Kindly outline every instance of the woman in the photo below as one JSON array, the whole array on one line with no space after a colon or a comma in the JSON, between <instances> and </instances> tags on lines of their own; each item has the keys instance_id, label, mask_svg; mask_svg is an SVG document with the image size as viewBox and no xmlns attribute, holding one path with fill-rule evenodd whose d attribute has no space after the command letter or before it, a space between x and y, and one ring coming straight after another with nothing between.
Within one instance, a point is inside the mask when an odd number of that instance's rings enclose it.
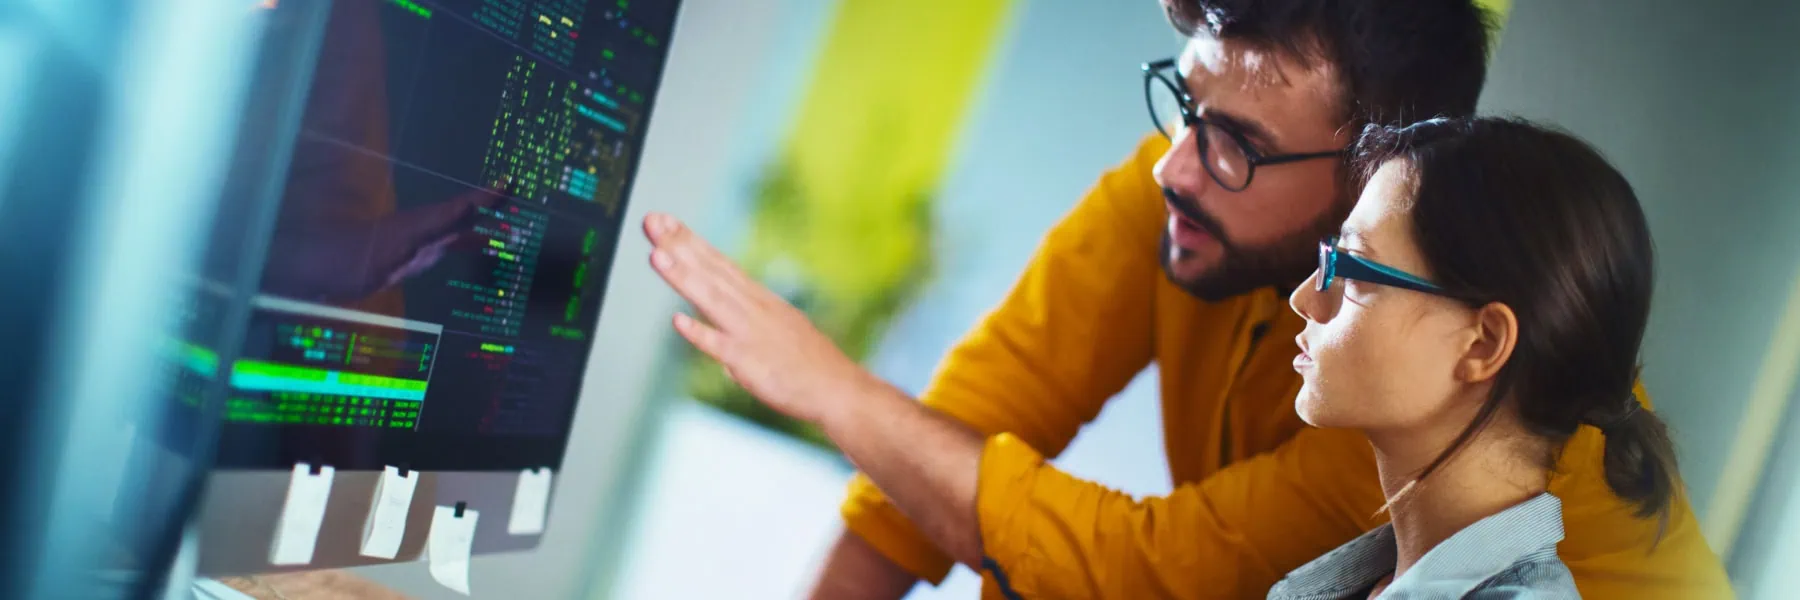
<instances>
[{"instance_id":1,"label":"woman","mask_svg":"<svg viewBox=\"0 0 1800 600\"><path fill-rule=\"evenodd\" d=\"M1638 405L1633 390L1652 289L1652 243L1639 205L1627 181L1585 143L1514 119L1429 120L1403 128L1373 129L1358 145L1367 185L1339 235L1320 244L1320 268L1291 295L1291 307L1307 320L1295 366L1305 381L1295 405L1302 419L1315 426L1364 430L1375 450L1391 522L1293 571L1270 591L1269 598L1345 598L1578 597L1573 578L1554 552L1563 532L1560 500L1545 491L1562 444L1584 424L1604 431L1606 483L1643 518L1663 517L1680 485L1665 425Z\"/></svg>"}]
</instances>

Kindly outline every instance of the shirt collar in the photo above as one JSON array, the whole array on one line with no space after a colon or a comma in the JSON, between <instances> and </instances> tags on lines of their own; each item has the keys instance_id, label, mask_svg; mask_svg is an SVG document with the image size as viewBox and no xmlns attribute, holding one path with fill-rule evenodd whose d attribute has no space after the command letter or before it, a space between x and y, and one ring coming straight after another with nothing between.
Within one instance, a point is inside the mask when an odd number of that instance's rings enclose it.
<instances>
[{"instance_id":1,"label":"shirt collar","mask_svg":"<svg viewBox=\"0 0 1800 600\"><path fill-rule=\"evenodd\" d=\"M1390 584L1385 591L1415 593L1425 597L1462 597L1485 581L1514 565L1547 552L1553 557L1556 545L1563 537L1561 502L1555 496L1545 493L1469 525L1430 550L1406 574ZM1397 549L1391 524L1384 524L1292 572L1271 590L1269 599L1339 598L1366 590L1383 577L1392 573L1397 562Z\"/></svg>"},{"instance_id":2,"label":"shirt collar","mask_svg":"<svg viewBox=\"0 0 1800 600\"><path fill-rule=\"evenodd\" d=\"M1556 544L1564 538L1561 501L1547 492L1466 527L1432 549L1401 577L1391 584L1390 589L1429 589L1433 598L1439 591L1452 597L1462 597L1478 585L1516 564L1546 552L1554 556Z\"/></svg>"},{"instance_id":3,"label":"shirt collar","mask_svg":"<svg viewBox=\"0 0 1800 600\"><path fill-rule=\"evenodd\" d=\"M1271 590L1267 597L1271 600L1294 600L1324 598L1341 598L1367 589L1380 579L1393 571L1397 561L1397 549L1391 524L1385 524L1329 552L1291 572Z\"/></svg>"}]
</instances>

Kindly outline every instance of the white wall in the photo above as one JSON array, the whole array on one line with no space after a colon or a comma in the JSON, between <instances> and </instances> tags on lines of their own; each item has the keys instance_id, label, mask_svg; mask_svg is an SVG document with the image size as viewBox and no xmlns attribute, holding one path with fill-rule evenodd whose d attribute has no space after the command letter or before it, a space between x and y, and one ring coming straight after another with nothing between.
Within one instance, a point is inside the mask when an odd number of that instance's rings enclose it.
<instances>
[{"instance_id":1,"label":"white wall","mask_svg":"<svg viewBox=\"0 0 1800 600\"><path fill-rule=\"evenodd\" d=\"M1794 31L1800 26L1800 6L1790 2L1639 0L1562 0L1517 3L1491 72L1483 109L1555 122L1596 144L1632 181L1648 214L1658 248L1659 282L1644 358L1646 383L1661 415L1674 427L1694 505L1704 519L1777 319L1800 266L1800 169L1800 87Z\"/></svg>"},{"instance_id":2,"label":"white wall","mask_svg":"<svg viewBox=\"0 0 1800 600\"><path fill-rule=\"evenodd\" d=\"M563 471L558 473L550 521L541 546L533 552L476 557L471 566L471 585L476 598L576 598L591 594L619 554L619 509L627 500L616 487L641 459L641 448L651 427L648 401L649 377L668 331L668 317L676 306L675 298L647 266L648 247L637 224L651 208L690 217L706 210L726 167L730 147L720 140L720 133L736 130L775 26L777 0L685 0L670 47L669 62L659 95L611 277ZM463 598L431 581L423 564L413 563L353 569L358 573L417 598Z\"/></svg>"},{"instance_id":3,"label":"white wall","mask_svg":"<svg viewBox=\"0 0 1800 600\"><path fill-rule=\"evenodd\" d=\"M1800 412L1790 408L1781 429L1782 440L1777 444L1773 458L1764 471L1766 486L1749 515L1748 522L1754 524L1741 533L1737 550L1728 567L1742 597L1757 600L1774 600L1792 596L1793 590L1800 589L1800 571L1792 567L1800 563Z\"/></svg>"}]
</instances>

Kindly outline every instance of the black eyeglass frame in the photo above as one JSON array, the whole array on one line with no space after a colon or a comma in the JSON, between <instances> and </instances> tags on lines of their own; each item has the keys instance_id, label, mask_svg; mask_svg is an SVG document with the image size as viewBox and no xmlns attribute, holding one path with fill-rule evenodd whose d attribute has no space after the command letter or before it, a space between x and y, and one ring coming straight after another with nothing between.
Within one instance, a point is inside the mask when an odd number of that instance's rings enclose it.
<instances>
[{"instance_id":1,"label":"black eyeglass frame","mask_svg":"<svg viewBox=\"0 0 1800 600\"><path fill-rule=\"evenodd\" d=\"M1222 124L1208 121L1193 111L1194 99L1187 91L1184 77L1176 70L1172 80L1164 73L1178 68L1178 61L1174 57L1145 63L1140 67L1144 75L1145 101L1155 127L1166 139L1173 139L1163 127L1154 102L1153 86L1159 83L1175 94L1179 101L1183 125L1197 130L1194 138L1198 153L1209 176L1220 186L1230 191L1240 192L1251 186L1257 167L1276 165L1325 158L1341 158L1348 153L1348 148L1328 151L1266 155L1256 150L1242 133ZM1213 168L1203 126L1215 127L1227 134L1239 147L1246 159L1246 171L1243 184L1239 186L1230 185Z\"/></svg>"}]
</instances>

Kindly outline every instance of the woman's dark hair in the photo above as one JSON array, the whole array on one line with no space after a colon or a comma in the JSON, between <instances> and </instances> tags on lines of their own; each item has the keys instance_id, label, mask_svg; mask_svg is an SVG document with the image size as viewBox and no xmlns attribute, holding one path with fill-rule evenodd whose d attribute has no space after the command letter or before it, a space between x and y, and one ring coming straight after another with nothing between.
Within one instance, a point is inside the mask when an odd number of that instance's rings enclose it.
<instances>
[{"instance_id":1,"label":"woman's dark hair","mask_svg":"<svg viewBox=\"0 0 1800 600\"><path fill-rule=\"evenodd\" d=\"M1575 137L1515 118L1433 119L1403 127L1367 127L1356 147L1356 161L1365 180L1383 163L1403 159L1413 186L1413 233L1433 279L1474 306L1498 302L1510 307L1518 319L1518 338L1512 355L1497 375L1492 395L1454 443L1418 476L1421 481L1478 433L1507 399L1512 399L1526 428L1560 446L1583 424L1599 426L1605 435L1604 470L1608 487L1635 507L1639 518L1658 516L1666 528L1670 503L1680 487L1675 453L1665 425L1652 413L1640 409L1633 392L1639 371L1639 350L1647 323L1653 287L1653 247L1646 220L1629 182L1594 149Z\"/></svg>"}]
</instances>

